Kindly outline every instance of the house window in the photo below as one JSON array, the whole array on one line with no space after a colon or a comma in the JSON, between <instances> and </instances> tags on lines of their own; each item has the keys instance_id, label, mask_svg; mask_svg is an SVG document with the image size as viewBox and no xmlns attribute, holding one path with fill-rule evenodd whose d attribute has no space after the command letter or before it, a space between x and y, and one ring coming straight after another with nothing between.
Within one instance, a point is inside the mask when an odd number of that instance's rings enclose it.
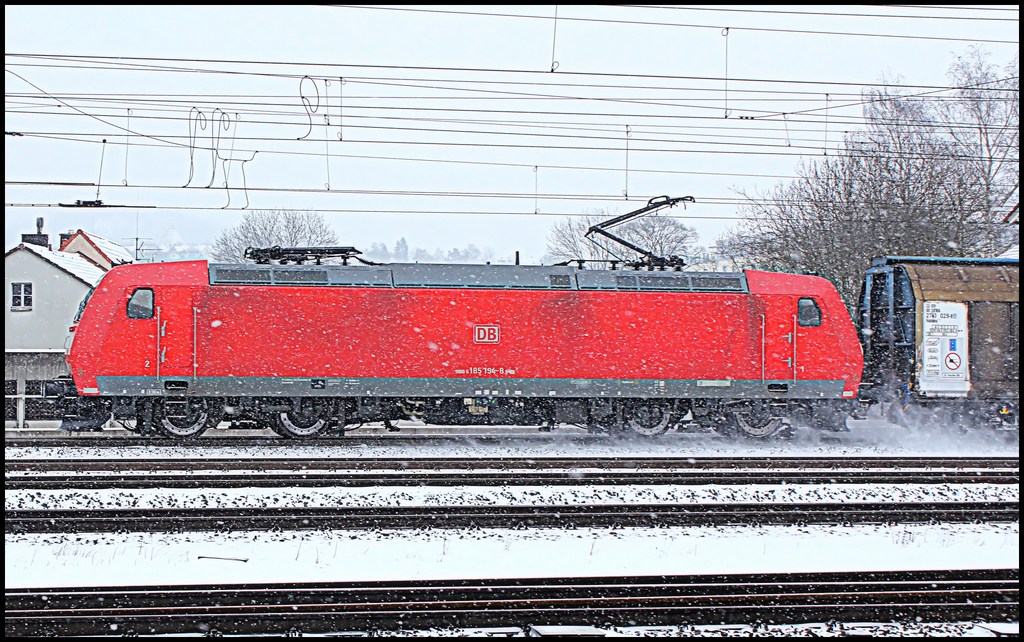
<instances>
[{"instance_id":1,"label":"house window","mask_svg":"<svg viewBox=\"0 0 1024 642\"><path fill-rule=\"evenodd\" d=\"M32 310L33 298L32 283L22 283L16 282L11 284L12 288L12 293L11 304L12 310Z\"/></svg>"}]
</instances>

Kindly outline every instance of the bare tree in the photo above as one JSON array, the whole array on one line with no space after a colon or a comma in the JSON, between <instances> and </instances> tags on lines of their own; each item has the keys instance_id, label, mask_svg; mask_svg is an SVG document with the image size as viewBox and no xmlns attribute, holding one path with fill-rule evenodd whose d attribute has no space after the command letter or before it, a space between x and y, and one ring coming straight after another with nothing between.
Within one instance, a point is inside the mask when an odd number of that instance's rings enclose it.
<instances>
[{"instance_id":1,"label":"bare tree","mask_svg":"<svg viewBox=\"0 0 1024 642\"><path fill-rule=\"evenodd\" d=\"M851 308L858 293L862 273L873 257L888 254L950 256L992 255L1006 248L1008 227L998 224L1008 200L1017 193L1019 110L1016 104L1018 81L1015 75L997 78L983 60L975 54L954 64L952 73L959 90L955 96L937 103L901 93L890 86L865 92L865 130L847 133L837 153L802 163L797 170L798 179L755 194L739 192L745 199L740 226L718 241L726 253L767 269L817 273L833 281Z\"/></svg>"},{"instance_id":2,"label":"bare tree","mask_svg":"<svg viewBox=\"0 0 1024 642\"><path fill-rule=\"evenodd\" d=\"M952 85L961 88L954 100L939 101L936 110L955 151L961 158L960 169L962 189L951 191L949 196L968 216L969 222L978 224L980 234L974 239L976 251L980 254L1000 253L1010 242L1020 242L1014 234L1020 229L998 224L1014 201L1019 201L1019 57L1015 57L1001 71L989 64L987 51L973 45L967 54L957 57L947 74Z\"/></svg>"},{"instance_id":3,"label":"bare tree","mask_svg":"<svg viewBox=\"0 0 1024 642\"><path fill-rule=\"evenodd\" d=\"M546 260L559 261L579 259L592 260L608 260L612 259L632 261L642 259L638 254L601 236L593 236L595 243L586 236L586 232L594 225L615 216L605 211L599 211L591 215L563 219L554 225L548 237ZM636 219L613 230L614 234L659 256L687 256L697 249L698 234L694 229L673 218L653 215Z\"/></svg>"},{"instance_id":4,"label":"bare tree","mask_svg":"<svg viewBox=\"0 0 1024 642\"><path fill-rule=\"evenodd\" d=\"M274 246L291 247L335 245L339 242L337 235L321 214L315 212L288 210L263 210L248 212L237 226L222 231L213 244L211 254L213 259L223 262L243 262L246 247L270 247Z\"/></svg>"}]
</instances>

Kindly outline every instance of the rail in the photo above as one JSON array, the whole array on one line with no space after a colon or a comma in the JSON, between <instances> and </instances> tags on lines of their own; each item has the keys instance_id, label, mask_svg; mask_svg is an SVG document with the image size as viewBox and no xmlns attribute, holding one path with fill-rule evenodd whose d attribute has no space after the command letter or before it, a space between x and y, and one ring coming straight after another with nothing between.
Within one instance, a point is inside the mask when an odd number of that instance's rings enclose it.
<instances>
[{"instance_id":1,"label":"rail","mask_svg":"<svg viewBox=\"0 0 1024 642\"><path fill-rule=\"evenodd\" d=\"M246 634L300 635L360 631L369 634L391 630L439 627L537 626L541 624L627 626L833 622L964 621L1019 622L1019 569L985 569L662 576L526 578L313 583L5 589L5 634L9 637L120 635L199 634L205 635Z\"/></svg>"},{"instance_id":2,"label":"rail","mask_svg":"<svg viewBox=\"0 0 1024 642\"><path fill-rule=\"evenodd\" d=\"M622 485L631 484L655 485L826 484L1019 484L1019 459L994 457L966 458L730 458L554 458L383 458L307 458L137 459L11 459L5 462L5 490L187 488L232 488L428 486Z\"/></svg>"},{"instance_id":3,"label":"rail","mask_svg":"<svg viewBox=\"0 0 1024 642\"><path fill-rule=\"evenodd\" d=\"M259 508L246 507L157 509L153 508L57 510L19 509L5 510L5 533L160 532L280 529L284 530L394 528L565 528L774 525L811 524L849 525L853 524L1019 522L1019 502L964 502L870 503L848 502L810 503L776 502L711 504L603 504L515 506L432 506Z\"/></svg>"}]
</instances>

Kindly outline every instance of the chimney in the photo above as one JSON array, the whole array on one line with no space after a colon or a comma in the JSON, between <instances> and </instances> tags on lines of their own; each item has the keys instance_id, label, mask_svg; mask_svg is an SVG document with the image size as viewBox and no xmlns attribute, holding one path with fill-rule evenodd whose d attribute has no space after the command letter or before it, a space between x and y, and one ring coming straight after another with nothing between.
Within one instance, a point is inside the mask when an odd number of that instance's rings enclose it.
<instances>
[{"instance_id":1,"label":"chimney","mask_svg":"<svg viewBox=\"0 0 1024 642\"><path fill-rule=\"evenodd\" d=\"M21 236L23 244L31 244L52 249L49 244L48 234L43 233L44 218L38 217L36 220L37 233L33 234L22 234Z\"/></svg>"},{"instance_id":2,"label":"chimney","mask_svg":"<svg viewBox=\"0 0 1024 642\"><path fill-rule=\"evenodd\" d=\"M64 233L59 233L60 242L59 249L62 250L70 239L74 236L75 232L74 230L69 230Z\"/></svg>"}]
</instances>

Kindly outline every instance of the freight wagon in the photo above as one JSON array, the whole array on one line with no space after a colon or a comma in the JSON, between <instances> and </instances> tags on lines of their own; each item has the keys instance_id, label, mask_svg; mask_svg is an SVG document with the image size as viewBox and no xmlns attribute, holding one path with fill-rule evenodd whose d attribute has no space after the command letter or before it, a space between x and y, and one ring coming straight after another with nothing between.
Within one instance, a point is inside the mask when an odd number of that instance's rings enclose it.
<instances>
[{"instance_id":1,"label":"freight wagon","mask_svg":"<svg viewBox=\"0 0 1024 642\"><path fill-rule=\"evenodd\" d=\"M890 256L875 259L866 273L857 308L865 362L862 397L870 402L882 404L889 418L899 423L910 423L916 415L928 415L937 420L961 424L995 423L1005 425L1019 424L1019 263L1018 259L954 258Z\"/></svg>"}]
</instances>

